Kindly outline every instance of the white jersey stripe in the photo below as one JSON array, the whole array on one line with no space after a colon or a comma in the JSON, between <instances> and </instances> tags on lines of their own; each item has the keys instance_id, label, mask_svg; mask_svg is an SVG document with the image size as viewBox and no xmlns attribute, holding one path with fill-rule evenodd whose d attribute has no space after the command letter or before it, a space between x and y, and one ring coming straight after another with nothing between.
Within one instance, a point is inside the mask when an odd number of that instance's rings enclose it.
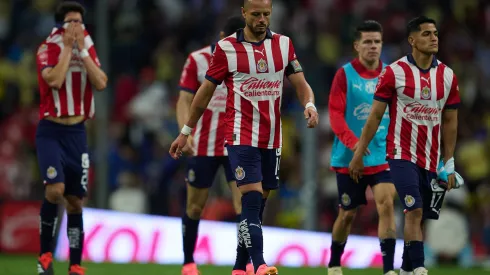
<instances>
[{"instance_id":1,"label":"white jersey stripe","mask_svg":"<svg viewBox=\"0 0 490 275\"><path fill-rule=\"evenodd\" d=\"M257 101L252 101L253 111L252 131L252 135L251 146L254 147L258 147L258 143L260 126L260 114L259 110L258 103Z\"/></svg>"},{"instance_id":2,"label":"white jersey stripe","mask_svg":"<svg viewBox=\"0 0 490 275\"><path fill-rule=\"evenodd\" d=\"M92 96L91 100L90 111L89 116L92 117L95 113L95 103L94 96Z\"/></svg>"},{"instance_id":3,"label":"white jersey stripe","mask_svg":"<svg viewBox=\"0 0 490 275\"><path fill-rule=\"evenodd\" d=\"M85 101L85 91L87 83L87 78L85 77L81 77L81 86L80 109L81 115L85 115L85 105L84 107Z\"/></svg>"},{"instance_id":4,"label":"white jersey stripe","mask_svg":"<svg viewBox=\"0 0 490 275\"><path fill-rule=\"evenodd\" d=\"M267 57L267 61L269 74L275 72L275 68L273 56L272 49L272 43L270 39L266 39L264 42L264 47Z\"/></svg>"},{"instance_id":5,"label":"white jersey stripe","mask_svg":"<svg viewBox=\"0 0 490 275\"><path fill-rule=\"evenodd\" d=\"M417 162L417 148L418 130L418 126L415 124L411 124L412 128L411 129L410 150L411 160L414 164L415 163Z\"/></svg>"},{"instance_id":6,"label":"white jersey stripe","mask_svg":"<svg viewBox=\"0 0 490 275\"><path fill-rule=\"evenodd\" d=\"M233 143L234 145L238 145L240 144L241 132L241 127L242 113L238 111L235 112L234 127L233 126L234 139ZM240 110L241 108L241 97L238 93L234 93L234 102L235 110ZM235 90L239 89L238 85L235 81L233 84Z\"/></svg>"},{"instance_id":7,"label":"white jersey stripe","mask_svg":"<svg viewBox=\"0 0 490 275\"><path fill-rule=\"evenodd\" d=\"M249 65L249 74L251 74L252 75L257 73L256 63L255 59L253 46L249 43L243 43L243 45L247 53Z\"/></svg>"},{"instance_id":8,"label":"white jersey stripe","mask_svg":"<svg viewBox=\"0 0 490 275\"><path fill-rule=\"evenodd\" d=\"M193 139L193 143L195 150L194 149L194 154L196 155L198 150L197 149L199 145L200 135L202 128L203 121L201 118L196 125Z\"/></svg>"},{"instance_id":9,"label":"white jersey stripe","mask_svg":"<svg viewBox=\"0 0 490 275\"><path fill-rule=\"evenodd\" d=\"M58 118L61 114L61 104L59 94L59 90L57 89L52 89L52 94Z\"/></svg>"},{"instance_id":10,"label":"white jersey stripe","mask_svg":"<svg viewBox=\"0 0 490 275\"><path fill-rule=\"evenodd\" d=\"M285 36L281 36L280 39L280 45L281 55L283 59L283 63L284 67L282 68L286 68L288 62L289 50L289 46L290 38L289 38Z\"/></svg>"},{"instance_id":11,"label":"white jersey stripe","mask_svg":"<svg viewBox=\"0 0 490 275\"><path fill-rule=\"evenodd\" d=\"M425 169L428 170L430 169L431 161L431 157L430 159L431 154L430 154L432 142L432 129L428 128L427 131L427 138L425 146L425 150L426 162Z\"/></svg>"},{"instance_id":12,"label":"white jersey stripe","mask_svg":"<svg viewBox=\"0 0 490 275\"><path fill-rule=\"evenodd\" d=\"M215 151L217 135L217 131L219 119L219 112L213 112L212 115L210 129L208 140L207 151L207 155L209 156L213 156L215 155Z\"/></svg>"},{"instance_id":13,"label":"white jersey stripe","mask_svg":"<svg viewBox=\"0 0 490 275\"><path fill-rule=\"evenodd\" d=\"M394 141L396 156L397 154L400 158L401 156L401 142L400 138L402 122L403 117L399 115L397 115L394 121L396 121L395 128ZM396 78L395 85L397 87L402 87L397 90L398 97L403 96L404 85L403 84L405 83L400 83L400 78ZM404 72L401 66L397 65L393 65L393 70L395 75L400 75L404 76ZM397 103L396 109L397 107L397 114L400 112L403 112L403 108L402 104L399 99L395 102Z\"/></svg>"},{"instance_id":14,"label":"white jersey stripe","mask_svg":"<svg viewBox=\"0 0 490 275\"><path fill-rule=\"evenodd\" d=\"M274 104L269 104L269 112L271 127L269 139L268 148L273 148L274 141L275 135L275 129L276 117L274 111Z\"/></svg>"},{"instance_id":15,"label":"white jersey stripe","mask_svg":"<svg viewBox=\"0 0 490 275\"><path fill-rule=\"evenodd\" d=\"M68 70L68 71L65 78L66 96L67 102L68 115L72 116L75 115L74 105L73 90L73 86L72 77L73 75L71 70Z\"/></svg>"}]
</instances>

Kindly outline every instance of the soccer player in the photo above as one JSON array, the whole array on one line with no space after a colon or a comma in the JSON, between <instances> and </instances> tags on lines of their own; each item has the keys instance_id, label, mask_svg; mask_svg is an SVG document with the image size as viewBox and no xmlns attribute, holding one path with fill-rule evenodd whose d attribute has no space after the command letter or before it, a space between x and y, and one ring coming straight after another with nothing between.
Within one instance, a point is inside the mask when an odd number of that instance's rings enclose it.
<instances>
[{"instance_id":1,"label":"soccer player","mask_svg":"<svg viewBox=\"0 0 490 275\"><path fill-rule=\"evenodd\" d=\"M69 240L70 253L69 270L69 275L84 275L84 269L80 266L82 255L84 237L82 211L83 199L87 191L88 171L90 166L84 121L93 117L95 108L94 104L93 89L102 90L106 87L107 77L100 67L93 41L83 25L83 20L85 12L84 7L75 2L64 2L57 7L55 14L55 21L57 25L46 40L39 46L37 53L37 63L40 94L40 120L37 130L36 137L37 157L41 174L44 180L45 196L40 212L41 227L40 238L41 246L38 261L38 273L44 275L50 275L54 274L52 263L53 241L57 223L58 205L66 199L67 223L67 233Z\"/></svg>"},{"instance_id":2,"label":"soccer player","mask_svg":"<svg viewBox=\"0 0 490 275\"><path fill-rule=\"evenodd\" d=\"M412 48L412 53L387 66L379 78L370 115L364 127L359 143L349 167L350 173L354 180L358 181L364 169L362 157L369 143L373 138L383 117L387 105L389 105L390 121L387 138L387 156L392 178L401 201L405 208L404 247L402 267L400 273L405 274L424 275L429 273L424 266L424 252L422 224L425 219L438 219L446 188L438 184L436 173L440 156L440 144L442 134L444 168L448 175L447 191L455 187L455 174L453 153L455 148L457 132L457 108L460 103L458 81L452 69L436 59L439 39L435 20L421 16L409 21L407 28L408 41Z\"/></svg>"},{"instance_id":3,"label":"soccer player","mask_svg":"<svg viewBox=\"0 0 490 275\"><path fill-rule=\"evenodd\" d=\"M227 95L226 85L220 84L216 89L213 96L202 117L198 122L192 136L195 138L189 138L186 148L193 156L189 159L187 171L187 197L186 212L182 220L183 232L184 264L182 270L182 275L198 275L198 270L193 258L198 232L199 220L206 203L209 189L212 185L215 175L220 166L223 167L232 192L233 204L239 220L241 213L241 194L236 184L227 155L227 151L224 146L225 110ZM180 81L180 93L177 105L177 119L181 129L187 121L192 101L196 92L203 81L211 59L216 44L212 44L189 54ZM220 34L220 40L234 33L238 29L244 27L245 23L241 17L230 17ZM247 263L247 275L254 275L253 266Z\"/></svg>"},{"instance_id":4,"label":"soccer player","mask_svg":"<svg viewBox=\"0 0 490 275\"><path fill-rule=\"evenodd\" d=\"M379 216L378 234L383 258L384 274L391 275L395 274L393 265L396 241L395 222L393 204L396 191L390 176L388 164L386 160L386 149L385 142L389 121L388 114L384 115L381 121L381 126L367 149L368 155L364 156L363 161L367 167L364 172L365 176L357 183L350 177L348 167L358 143L358 138L367 119L373 100L374 91L378 77L385 65L379 60L382 48L382 27L378 22L370 20L364 22L356 28L354 46L358 57L338 70L334 78L329 98L329 111L331 124L335 135L331 158L331 164L334 171L336 171L340 207L338 216L334 224L332 235L331 254L328 271L328 275L341 275L341 257L358 207L367 203L365 194L368 184L372 189Z\"/></svg>"},{"instance_id":5,"label":"soccer player","mask_svg":"<svg viewBox=\"0 0 490 275\"><path fill-rule=\"evenodd\" d=\"M241 10L247 26L230 36L218 42L215 49L210 67L202 84L199 88L192 103L188 121L183 127L181 133L171 145L170 154L175 158L180 157L189 136L208 105L217 86L223 82L228 88L225 124L225 136L230 164L234 172L238 187L242 194L242 213L237 251L237 259L232 275L244 275L244 270L250 254L257 275L277 274L277 268L266 266L263 255L263 239L261 223L261 216L270 190L278 189L278 180L282 142L280 112L284 75L286 75L296 90L301 103L305 108L304 113L309 129L318 125L318 116L314 103L314 94L306 80L296 56L292 42L290 38L270 31L269 24L272 8L272 0L245 0Z\"/></svg>"}]
</instances>

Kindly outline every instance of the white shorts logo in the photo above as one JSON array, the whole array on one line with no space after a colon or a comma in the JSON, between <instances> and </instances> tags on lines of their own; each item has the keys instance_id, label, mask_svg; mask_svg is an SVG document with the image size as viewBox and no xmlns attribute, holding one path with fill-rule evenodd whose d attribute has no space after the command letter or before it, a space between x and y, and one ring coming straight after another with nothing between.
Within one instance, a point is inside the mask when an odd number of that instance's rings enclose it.
<instances>
[{"instance_id":1,"label":"white shorts logo","mask_svg":"<svg viewBox=\"0 0 490 275\"><path fill-rule=\"evenodd\" d=\"M415 200L413 196L409 195L406 195L404 199L405 204L407 207L411 207L415 204Z\"/></svg>"},{"instance_id":2,"label":"white shorts logo","mask_svg":"<svg viewBox=\"0 0 490 275\"><path fill-rule=\"evenodd\" d=\"M53 179L56 178L57 174L57 170L54 167L50 166L47 170L46 174L49 179Z\"/></svg>"}]
</instances>

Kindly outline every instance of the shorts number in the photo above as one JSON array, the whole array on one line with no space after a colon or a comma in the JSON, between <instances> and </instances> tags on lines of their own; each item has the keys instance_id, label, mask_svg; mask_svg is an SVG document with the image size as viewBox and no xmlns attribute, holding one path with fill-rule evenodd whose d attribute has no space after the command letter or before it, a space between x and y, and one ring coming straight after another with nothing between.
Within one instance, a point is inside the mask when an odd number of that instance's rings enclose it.
<instances>
[{"instance_id":1,"label":"shorts number","mask_svg":"<svg viewBox=\"0 0 490 275\"><path fill-rule=\"evenodd\" d=\"M444 193L440 192L434 192L432 195L432 197L430 205L431 208L439 208L437 207Z\"/></svg>"},{"instance_id":2,"label":"shorts number","mask_svg":"<svg viewBox=\"0 0 490 275\"><path fill-rule=\"evenodd\" d=\"M278 148L276 151L276 162L275 173L276 179L279 179L280 162L281 156L281 148Z\"/></svg>"},{"instance_id":3,"label":"shorts number","mask_svg":"<svg viewBox=\"0 0 490 275\"><path fill-rule=\"evenodd\" d=\"M83 153L81 156L82 175L81 180L81 184L84 191L87 191L88 179L88 172L90 165L89 156L87 153Z\"/></svg>"}]
</instances>

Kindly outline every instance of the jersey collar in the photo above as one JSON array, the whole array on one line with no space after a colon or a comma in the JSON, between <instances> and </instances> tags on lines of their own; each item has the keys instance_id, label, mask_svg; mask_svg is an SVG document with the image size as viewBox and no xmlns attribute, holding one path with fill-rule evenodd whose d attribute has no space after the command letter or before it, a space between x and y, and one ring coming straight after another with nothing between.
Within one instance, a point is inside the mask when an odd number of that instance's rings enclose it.
<instances>
[{"instance_id":1,"label":"jersey collar","mask_svg":"<svg viewBox=\"0 0 490 275\"><path fill-rule=\"evenodd\" d=\"M418 66L415 61L412 54L411 53L407 55L407 58L408 62L409 62L417 67L420 71L424 72L428 72L431 68L435 68L439 65L438 64L437 60L434 54L432 59L431 66L427 69L423 69L419 67Z\"/></svg>"},{"instance_id":2,"label":"jersey collar","mask_svg":"<svg viewBox=\"0 0 490 275\"><path fill-rule=\"evenodd\" d=\"M237 38L237 42L241 43L244 42L249 42L245 40L244 33L244 29L242 28L240 29L238 29L236 33ZM273 37L272 33L269 28L267 28L266 33L265 39L261 41L257 42L250 42L248 43L256 44L260 44L266 39L272 39Z\"/></svg>"}]
</instances>

